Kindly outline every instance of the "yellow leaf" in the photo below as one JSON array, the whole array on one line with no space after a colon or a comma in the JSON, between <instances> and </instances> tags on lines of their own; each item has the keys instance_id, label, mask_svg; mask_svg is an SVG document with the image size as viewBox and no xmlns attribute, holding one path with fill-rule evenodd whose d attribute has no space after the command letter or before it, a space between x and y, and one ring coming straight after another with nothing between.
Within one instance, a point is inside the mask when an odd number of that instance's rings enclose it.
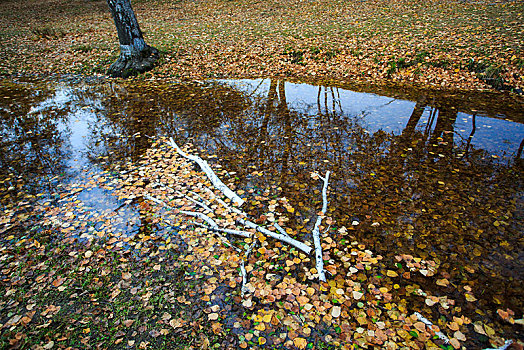
<instances>
[{"instance_id":1,"label":"yellow leaf","mask_svg":"<svg viewBox=\"0 0 524 350\"><path fill-rule=\"evenodd\" d=\"M473 302L478 300L471 294L465 293L466 300L470 302Z\"/></svg>"},{"instance_id":2,"label":"yellow leaf","mask_svg":"<svg viewBox=\"0 0 524 350\"><path fill-rule=\"evenodd\" d=\"M390 277L397 277L398 275L398 273L392 270L388 270L386 273L387 276Z\"/></svg>"},{"instance_id":3,"label":"yellow leaf","mask_svg":"<svg viewBox=\"0 0 524 350\"><path fill-rule=\"evenodd\" d=\"M298 337L293 340L295 346L300 349L305 349L307 345L307 340L303 338L299 337Z\"/></svg>"},{"instance_id":4,"label":"yellow leaf","mask_svg":"<svg viewBox=\"0 0 524 350\"><path fill-rule=\"evenodd\" d=\"M440 286L444 286L444 287L449 285L449 281L445 278L441 279L437 279L436 284Z\"/></svg>"},{"instance_id":5,"label":"yellow leaf","mask_svg":"<svg viewBox=\"0 0 524 350\"><path fill-rule=\"evenodd\" d=\"M484 325L484 329L486 333L489 337L493 337L491 336L495 335L495 330L494 332L493 328L489 327L488 325Z\"/></svg>"}]
</instances>

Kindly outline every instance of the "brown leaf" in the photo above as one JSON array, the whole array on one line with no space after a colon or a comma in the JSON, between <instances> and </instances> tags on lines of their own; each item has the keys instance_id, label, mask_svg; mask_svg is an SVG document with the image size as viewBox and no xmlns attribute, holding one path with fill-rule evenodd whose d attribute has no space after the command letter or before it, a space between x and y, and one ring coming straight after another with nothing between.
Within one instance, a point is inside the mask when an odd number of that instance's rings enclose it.
<instances>
[{"instance_id":1,"label":"brown leaf","mask_svg":"<svg viewBox=\"0 0 524 350\"><path fill-rule=\"evenodd\" d=\"M173 319L169 321L169 325L175 329L183 326L184 322L182 319Z\"/></svg>"},{"instance_id":2,"label":"brown leaf","mask_svg":"<svg viewBox=\"0 0 524 350\"><path fill-rule=\"evenodd\" d=\"M425 332L426 328L425 324L422 322L416 322L413 326L418 330L421 332Z\"/></svg>"},{"instance_id":3,"label":"brown leaf","mask_svg":"<svg viewBox=\"0 0 524 350\"><path fill-rule=\"evenodd\" d=\"M59 277L53 281L52 284L54 287L58 287L63 284L63 282L67 279L60 277Z\"/></svg>"}]
</instances>

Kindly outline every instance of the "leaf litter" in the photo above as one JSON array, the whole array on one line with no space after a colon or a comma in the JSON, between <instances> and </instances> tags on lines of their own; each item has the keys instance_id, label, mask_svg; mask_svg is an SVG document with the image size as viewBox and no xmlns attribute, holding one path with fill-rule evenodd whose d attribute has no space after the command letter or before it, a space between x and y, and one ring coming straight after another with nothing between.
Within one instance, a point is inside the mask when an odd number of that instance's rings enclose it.
<instances>
[{"instance_id":1,"label":"leaf litter","mask_svg":"<svg viewBox=\"0 0 524 350\"><path fill-rule=\"evenodd\" d=\"M324 258L329 277L327 283L319 283L313 258L294 248L252 230L249 239L228 235L229 247L213 232L190 222L179 212L201 210L187 196L207 203L213 210L213 220L225 228L251 230L238 227L235 215L218 201L218 192L212 195L203 188L210 186L199 169L179 156L160 140L129 168L86 174L90 182L70 183L49 199L39 200L33 212L11 208L3 220L3 244L0 257L5 298L0 300L3 309L8 311L2 319L2 339L14 347L27 343L38 343L43 347L84 345L158 347L176 336L181 345L206 347L220 340L225 347L279 346L305 348L325 342L347 348L359 347L459 348L479 334L498 346L505 342L491 324L464 316L457 300L462 299L474 304L479 292L475 284L455 286L450 283L451 278L441 262L422 250L421 255L399 254L389 261L352 236L357 227L388 227L388 222L358 219L357 225L339 225L328 213L321 229ZM273 195L276 188L261 190L252 186L239 187L241 170L227 171L215 163L214 170L249 203L247 210L258 224L275 231L278 223L290 237L311 242L301 211L308 212L290 196ZM137 207L139 215L130 217L126 211L92 208L85 194L101 189L127 205ZM511 309L498 309L497 314L505 323L520 324ZM249 277L244 297L241 292L242 277L240 271L243 262ZM436 180L437 192L452 182ZM248 174L256 179L265 175L258 169ZM237 250L252 247L248 258ZM311 194L320 204L320 193L318 189ZM311 173L316 186L320 187L317 173ZM186 152L196 154L196 148L188 145ZM110 339L103 338L109 329L114 329ZM383 178L386 169L373 170ZM365 213L370 205L361 197ZM146 195L168 205L149 200ZM380 178L373 183L381 187ZM415 229L408 226L407 235Z\"/></svg>"},{"instance_id":2,"label":"leaf litter","mask_svg":"<svg viewBox=\"0 0 524 350\"><path fill-rule=\"evenodd\" d=\"M140 166L121 173L93 177L94 181L86 185L72 184L69 195L57 201L42 201L33 215L39 216L42 233L29 238L8 237L1 256L3 277L3 283L10 298L2 301L3 308L15 311L2 325L4 337L9 337L12 347L29 337L23 330L39 334L53 323L68 322L83 329L79 341L87 345L93 335L109 326L123 327L114 338L98 345L121 344L125 337L128 346L134 345L137 330L130 334L125 330L140 321L139 333L147 332L153 339L180 330L194 336L195 329L209 326L214 335L222 335L226 328L238 337L232 342L242 348L257 346L280 346L303 349L323 341L341 347L428 348L451 347L459 349L466 340L471 318L454 316L450 323L422 323L406 300L395 298L394 294L400 287L391 283L416 271L426 278L435 275L439 267L436 262L407 255L396 256L397 263L383 275L384 259L356 241L343 246L323 233L324 259L329 262L335 256L343 266L334 265L327 282L319 284L318 275L310 257L295 248L269 238L257 231L247 228L253 235L247 238L229 236L230 246L226 246L211 230L190 224L180 211L200 209L182 194L196 195L213 209L213 219L225 228L238 229L235 214L220 205L205 187L212 188L204 175L192 163L181 157L162 140L149 149L139 162ZM143 221L155 228L131 236L123 234L119 226L125 220L116 213L90 211L79 198L80 193L96 187L108 189L119 200L137 205ZM275 222L284 227L293 213L286 198L254 197L259 204L272 208L258 223L275 231ZM454 305L454 300L446 296L435 297L410 284L401 287L425 299L428 306L439 305L447 311ZM172 315L174 304L182 308L201 305L206 317L187 321L188 312ZM129 299L140 302L144 310L134 314L132 309L114 310L110 304ZM499 342L497 335L488 325L478 322L473 329ZM177 298L173 273L192 286ZM241 296L242 275L238 272L243 261L249 274L245 295ZM71 327L63 327L52 342L69 339ZM254 244L256 249L247 259L235 249ZM59 305L45 303L50 295L64 295ZM147 200L149 195L169 205L169 207ZM303 233L287 230L290 236L300 238ZM162 301L153 301L160 290L164 292ZM337 230L343 237L349 230L342 227ZM147 349L150 343L144 340L138 347ZM498 313L508 320L511 311ZM444 342L437 334L448 333ZM48 341L42 348L52 347Z\"/></svg>"}]
</instances>

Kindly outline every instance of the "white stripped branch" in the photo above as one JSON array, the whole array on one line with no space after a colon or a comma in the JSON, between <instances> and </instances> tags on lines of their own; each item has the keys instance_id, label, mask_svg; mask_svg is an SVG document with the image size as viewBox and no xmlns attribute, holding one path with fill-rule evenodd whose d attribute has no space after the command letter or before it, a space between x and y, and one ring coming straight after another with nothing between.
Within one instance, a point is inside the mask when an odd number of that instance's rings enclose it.
<instances>
[{"instance_id":1,"label":"white stripped branch","mask_svg":"<svg viewBox=\"0 0 524 350\"><path fill-rule=\"evenodd\" d=\"M213 228L211 228L200 223L196 222L190 222L191 224L199 226L204 227L210 231L211 231L220 238L223 243L227 246L235 250L240 253L242 252L242 250L235 246L231 244L231 242L225 237L221 235L216 232L214 232Z\"/></svg>"},{"instance_id":2,"label":"white stripped branch","mask_svg":"<svg viewBox=\"0 0 524 350\"><path fill-rule=\"evenodd\" d=\"M173 138L170 138L170 145L183 157L196 162L201 168L215 187L223 193L227 197L235 203L236 205L241 206L245 201L241 198L224 184L217 176L205 160L197 156L187 154L182 151L178 145L174 142Z\"/></svg>"},{"instance_id":3,"label":"white stripped branch","mask_svg":"<svg viewBox=\"0 0 524 350\"><path fill-rule=\"evenodd\" d=\"M250 232L237 230L221 228L219 227L208 226L204 224L196 222L193 223L199 226L204 227L214 231L219 232L230 234L247 238L251 237L253 234Z\"/></svg>"},{"instance_id":4,"label":"white stripped branch","mask_svg":"<svg viewBox=\"0 0 524 350\"><path fill-rule=\"evenodd\" d=\"M323 261L323 256L321 244L320 239L320 226L322 221L322 217L326 214L327 210L327 187L328 187L330 171L327 171L324 178L320 177L324 183L322 193L322 197L323 203L321 213L321 215L318 215L314 228L312 232L315 249L316 268L319 275L319 280L325 283L326 279Z\"/></svg>"},{"instance_id":5,"label":"white stripped branch","mask_svg":"<svg viewBox=\"0 0 524 350\"><path fill-rule=\"evenodd\" d=\"M246 250L244 255L244 259L242 259L240 267L242 276L241 297L244 297L245 294L247 290L246 284L247 286L247 272L245 268L245 262L243 261L247 261L251 252L254 248L258 240L254 239L253 240L251 244Z\"/></svg>"},{"instance_id":6,"label":"white stripped branch","mask_svg":"<svg viewBox=\"0 0 524 350\"><path fill-rule=\"evenodd\" d=\"M419 321L423 322L425 324L430 327L433 326L433 323L424 317L418 312L414 312L415 316L417 317ZM435 332L435 336L436 335L447 344L449 344L450 340L445 334L439 331L440 332Z\"/></svg>"},{"instance_id":7,"label":"white stripped branch","mask_svg":"<svg viewBox=\"0 0 524 350\"><path fill-rule=\"evenodd\" d=\"M304 243L294 239L287 235L285 235L275 232L270 231L248 220L241 219L236 220L241 224L247 227L252 228L266 235L286 243L295 247L301 250L308 255L311 253L312 248Z\"/></svg>"},{"instance_id":8,"label":"white stripped branch","mask_svg":"<svg viewBox=\"0 0 524 350\"><path fill-rule=\"evenodd\" d=\"M281 241L291 245L301 250L308 255L311 253L312 248L304 243L294 239L288 235L270 231L264 228L249 220L241 218L237 218L237 222L247 227L252 228L265 235ZM237 208L232 207L219 198L215 196L215 200L225 207L227 209L240 215L245 217L247 215L241 211Z\"/></svg>"}]
</instances>

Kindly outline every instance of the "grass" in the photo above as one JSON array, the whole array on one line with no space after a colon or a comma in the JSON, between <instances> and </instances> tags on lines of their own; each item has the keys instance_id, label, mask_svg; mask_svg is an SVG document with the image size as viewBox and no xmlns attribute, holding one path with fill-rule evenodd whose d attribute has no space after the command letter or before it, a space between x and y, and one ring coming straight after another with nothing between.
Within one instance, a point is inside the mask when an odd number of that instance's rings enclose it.
<instances>
[{"instance_id":1,"label":"grass","mask_svg":"<svg viewBox=\"0 0 524 350\"><path fill-rule=\"evenodd\" d=\"M107 250L108 243L102 240L87 246L82 242L73 243L69 240L62 240L47 230L40 230L29 241L14 238L2 243L9 253L3 257L9 257L2 262L2 269L11 269L11 281L19 281L14 284L0 283L0 304L3 310L0 322L4 324L17 315L28 315L29 310L35 310L27 327L20 323L4 329L0 335L0 349L15 346L30 348L50 346L81 348L92 346L117 349L133 345L158 349L183 349L205 340L211 344L220 343L220 334L214 334L199 317L194 317L194 308L205 308L198 299L188 304L177 301L178 296L199 295L194 290L196 282L187 283L185 277L190 272L187 265L178 262L178 256L170 251L154 257L145 258L131 252ZM184 326L174 329L168 324L169 319L183 319ZM39 242L39 250L26 242ZM87 249L94 253L90 259L86 258ZM126 272L131 273L122 279ZM55 281L63 279L62 284Z\"/></svg>"},{"instance_id":2,"label":"grass","mask_svg":"<svg viewBox=\"0 0 524 350\"><path fill-rule=\"evenodd\" d=\"M455 88L488 88L487 82L500 80L471 74L467 67L471 59L493 61L505 85L522 87L524 73L521 61L522 36L524 25L521 15L524 5L517 1L474 2L401 0L368 2L332 0L320 2L299 2L295 0L257 2L250 0L229 1L217 0L196 3L184 0L175 3L164 1L148 0L134 3L138 19L149 43L163 50L166 61L153 72L157 78L177 75L183 78L205 77L211 74L228 77L278 76L285 72L296 78L322 74L327 79L361 79L377 81L390 80L439 85L445 81ZM77 0L59 6L49 0L39 2L27 0L19 2L11 0L0 3L0 35L7 36L4 47L24 54L21 61L9 56L0 65L2 72L49 72L68 73L81 71L85 74L105 72L98 63L106 64L118 51L116 32L108 11L101 1L84 2ZM48 22L39 15L45 10L53 20ZM413 75L416 63L419 75Z\"/></svg>"}]
</instances>

